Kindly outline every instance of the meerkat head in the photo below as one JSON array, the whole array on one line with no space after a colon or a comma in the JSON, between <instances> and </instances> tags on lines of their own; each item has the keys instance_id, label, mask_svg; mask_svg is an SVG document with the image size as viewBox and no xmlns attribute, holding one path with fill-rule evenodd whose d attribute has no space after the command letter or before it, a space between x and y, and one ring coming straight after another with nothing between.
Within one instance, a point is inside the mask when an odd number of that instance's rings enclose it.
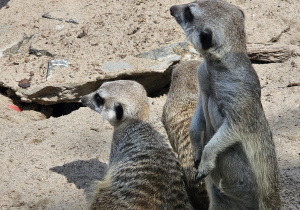
<instances>
[{"instance_id":1,"label":"meerkat head","mask_svg":"<svg viewBox=\"0 0 300 210\"><path fill-rule=\"evenodd\" d=\"M100 114L102 117L110 122L110 124L116 127L133 119L143 121L149 117L149 107L147 95L145 90L142 85L134 81L124 80L117 80L119 81L107 82L103 83L100 88L93 92L89 94L82 97L81 100L84 105L89 107Z\"/></svg>"},{"instance_id":2,"label":"meerkat head","mask_svg":"<svg viewBox=\"0 0 300 210\"><path fill-rule=\"evenodd\" d=\"M224 55L224 53L234 50L239 52L243 50L243 53L246 49L244 25L244 13L235 6L221 0L200 0L187 4L177 5L170 7L170 12L177 22L183 29L187 38L202 55L210 54L214 54L219 57Z\"/></svg>"}]
</instances>

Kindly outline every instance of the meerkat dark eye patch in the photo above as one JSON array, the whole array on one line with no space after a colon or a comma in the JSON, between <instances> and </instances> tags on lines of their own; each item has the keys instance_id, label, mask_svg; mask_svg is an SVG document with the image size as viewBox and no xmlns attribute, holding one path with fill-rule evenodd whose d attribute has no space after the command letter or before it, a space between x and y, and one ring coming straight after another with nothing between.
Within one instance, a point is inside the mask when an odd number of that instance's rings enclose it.
<instances>
[{"instance_id":1,"label":"meerkat dark eye patch","mask_svg":"<svg viewBox=\"0 0 300 210\"><path fill-rule=\"evenodd\" d=\"M212 47L212 32L210 28L205 28L201 30L200 35L200 40L203 50L207 50Z\"/></svg>"},{"instance_id":2,"label":"meerkat dark eye patch","mask_svg":"<svg viewBox=\"0 0 300 210\"><path fill-rule=\"evenodd\" d=\"M192 22L194 18L193 13L192 15L191 11L189 7L186 7L184 13L185 20L188 22Z\"/></svg>"},{"instance_id":3,"label":"meerkat dark eye patch","mask_svg":"<svg viewBox=\"0 0 300 210\"><path fill-rule=\"evenodd\" d=\"M96 94L94 96L95 103L96 101L97 106L102 106L103 105L105 101L104 100L100 95Z\"/></svg>"},{"instance_id":4,"label":"meerkat dark eye patch","mask_svg":"<svg viewBox=\"0 0 300 210\"><path fill-rule=\"evenodd\" d=\"M123 116L123 111L124 113L122 105L117 105L115 108L116 115L116 119L119 120L121 120Z\"/></svg>"}]
</instances>

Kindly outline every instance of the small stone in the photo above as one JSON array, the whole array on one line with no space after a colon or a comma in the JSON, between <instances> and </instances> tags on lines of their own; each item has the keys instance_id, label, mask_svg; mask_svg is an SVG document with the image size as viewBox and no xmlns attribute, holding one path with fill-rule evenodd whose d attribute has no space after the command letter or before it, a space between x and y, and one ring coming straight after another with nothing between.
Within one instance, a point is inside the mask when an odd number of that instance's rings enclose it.
<instances>
[{"instance_id":1,"label":"small stone","mask_svg":"<svg viewBox=\"0 0 300 210\"><path fill-rule=\"evenodd\" d=\"M154 60L158 60L162 58L166 57L170 55L174 55L178 54L173 51L177 48L179 48L182 50L186 48L188 44L187 42L182 42L175 44L161 47L157 49L156 49L137 55L137 57L144 58L152 59Z\"/></svg>"},{"instance_id":2,"label":"small stone","mask_svg":"<svg viewBox=\"0 0 300 210\"><path fill-rule=\"evenodd\" d=\"M79 24L79 22L78 21L74 19L69 17L71 13L59 10L56 11L48 12L42 15L43 18L51 19L56 20L63 21L69 23Z\"/></svg>"},{"instance_id":3,"label":"small stone","mask_svg":"<svg viewBox=\"0 0 300 210\"><path fill-rule=\"evenodd\" d=\"M64 28L64 25L56 25L56 30L60 30Z\"/></svg>"},{"instance_id":4,"label":"small stone","mask_svg":"<svg viewBox=\"0 0 300 210\"><path fill-rule=\"evenodd\" d=\"M81 38L87 35L87 33L84 27L83 26L82 31L77 37L77 38Z\"/></svg>"},{"instance_id":5,"label":"small stone","mask_svg":"<svg viewBox=\"0 0 300 210\"><path fill-rule=\"evenodd\" d=\"M28 79L21 79L23 80L19 81L18 86L25 89L29 87L30 87L30 80Z\"/></svg>"},{"instance_id":6,"label":"small stone","mask_svg":"<svg viewBox=\"0 0 300 210\"><path fill-rule=\"evenodd\" d=\"M143 18L141 18L137 21L140 23L144 22L146 20Z\"/></svg>"},{"instance_id":7,"label":"small stone","mask_svg":"<svg viewBox=\"0 0 300 210\"><path fill-rule=\"evenodd\" d=\"M100 128L93 127L92 127L89 129L97 132L101 131L98 129Z\"/></svg>"},{"instance_id":8,"label":"small stone","mask_svg":"<svg viewBox=\"0 0 300 210\"><path fill-rule=\"evenodd\" d=\"M41 50L33 48L31 44L29 51L29 54L31 54L35 55L39 57L44 56L54 57L56 55L54 54L53 54L46 50Z\"/></svg>"},{"instance_id":9,"label":"small stone","mask_svg":"<svg viewBox=\"0 0 300 210\"><path fill-rule=\"evenodd\" d=\"M128 35L132 35L136 33L137 33L137 32L140 28L141 27L136 27L134 28L129 30L127 34Z\"/></svg>"},{"instance_id":10,"label":"small stone","mask_svg":"<svg viewBox=\"0 0 300 210\"><path fill-rule=\"evenodd\" d=\"M50 60L48 64L48 67L46 79L48 81L49 78L53 76L54 72L56 67L65 68L63 67L68 67L69 65L67 60L65 59L59 59L55 60Z\"/></svg>"}]
</instances>

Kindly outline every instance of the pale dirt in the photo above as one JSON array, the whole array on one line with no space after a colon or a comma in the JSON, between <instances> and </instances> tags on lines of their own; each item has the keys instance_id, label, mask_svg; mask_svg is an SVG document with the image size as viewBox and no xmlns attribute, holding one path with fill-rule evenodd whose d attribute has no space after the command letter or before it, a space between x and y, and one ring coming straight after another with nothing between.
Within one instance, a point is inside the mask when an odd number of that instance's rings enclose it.
<instances>
[{"instance_id":1,"label":"pale dirt","mask_svg":"<svg viewBox=\"0 0 300 210\"><path fill-rule=\"evenodd\" d=\"M185 41L182 31L169 14L169 7L175 4L185 3L190 1L168 0L153 1L139 0L134 1L100 0L81 1L77 0L46 0L42 1L30 0L0 0L0 26L9 25L5 32L0 31L0 50L22 38L24 34L39 34L33 43L36 48L45 49L58 55L54 58L67 58L72 66L49 81L45 80L47 63L51 58L46 56L38 57L29 54L25 47L19 54L0 58L0 80L14 86L22 79L29 78L29 72L33 70L32 88L47 83L52 84L67 82L75 82L92 79L101 73L101 62L113 60L132 60L134 55L169 44ZM12 101L3 93L0 97L0 209L85 209L88 189L93 180L101 178L107 164L113 128L88 108L81 108L63 117L46 119L41 113L27 110L18 112L7 107ZM300 209L300 86L286 87L290 82L300 83L300 57L294 57L283 63L275 64L254 64L262 85L262 101L266 115L274 135L281 175L281 190L283 209ZM232 0L231 2L244 10L246 18L246 29L249 43L265 43L290 26L290 30L280 36L279 43L300 45L300 5L298 0L272 0L268 1L252 0ZM58 10L68 12L74 19L79 21L79 25L42 18L44 13ZM166 95L154 99L152 104L158 114L162 113L162 107L166 99ZM77 38L84 28L87 32L87 37ZM57 30L56 25L64 25L63 29Z\"/></svg>"}]
</instances>

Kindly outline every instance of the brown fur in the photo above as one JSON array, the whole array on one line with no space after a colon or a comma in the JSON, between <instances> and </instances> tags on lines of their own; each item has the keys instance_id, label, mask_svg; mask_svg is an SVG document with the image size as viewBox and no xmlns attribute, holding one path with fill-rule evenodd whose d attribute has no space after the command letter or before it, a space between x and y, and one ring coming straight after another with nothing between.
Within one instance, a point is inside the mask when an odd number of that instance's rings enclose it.
<instances>
[{"instance_id":1,"label":"brown fur","mask_svg":"<svg viewBox=\"0 0 300 210\"><path fill-rule=\"evenodd\" d=\"M168 93L168 97L163 109L162 121L167 131L170 143L177 154L183 168L187 191L194 209L208 209L208 197L204 182L199 183L195 181L195 174L194 161L191 146L189 131L192 117L194 113L197 103L199 97L197 83L197 69L200 64L200 61L189 61L177 66L172 72L172 77L170 89Z\"/></svg>"},{"instance_id":2,"label":"brown fur","mask_svg":"<svg viewBox=\"0 0 300 210\"><path fill-rule=\"evenodd\" d=\"M91 210L102 209L140 210L145 209L162 210L160 209L192 209L188 196L185 189L182 170L176 155L165 137L159 131L163 126L161 122L157 122L155 117L150 114L149 104L146 92L142 86L136 82L132 81L122 81L117 81L104 83L98 90L82 98L83 103L98 112L114 126L114 131L111 148L108 170L104 178L96 184L93 198L90 207Z\"/></svg>"}]
</instances>

